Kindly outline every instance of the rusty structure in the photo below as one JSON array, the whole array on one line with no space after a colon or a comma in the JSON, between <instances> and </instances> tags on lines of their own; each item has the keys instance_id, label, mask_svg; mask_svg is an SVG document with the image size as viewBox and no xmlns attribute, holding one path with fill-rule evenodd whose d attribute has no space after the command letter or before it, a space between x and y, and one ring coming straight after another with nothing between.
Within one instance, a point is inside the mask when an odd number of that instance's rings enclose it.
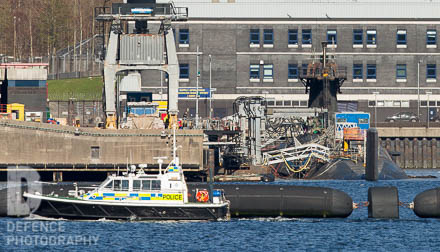
<instances>
[{"instance_id":1,"label":"rusty structure","mask_svg":"<svg viewBox=\"0 0 440 252\"><path fill-rule=\"evenodd\" d=\"M308 64L307 69L301 69L300 74L300 80L306 88L306 93L309 93L309 101L308 106L311 108L315 108L326 109L329 115L329 118L333 118L334 113L337 112L337 94L340 93L340 89L347 77L347 72L346 67L339 67L336 63L332 54L330 58L327 52L328 44L327 42L322 42L323 51L319 62L314 59Z\"/></svg>"}]
</instances>

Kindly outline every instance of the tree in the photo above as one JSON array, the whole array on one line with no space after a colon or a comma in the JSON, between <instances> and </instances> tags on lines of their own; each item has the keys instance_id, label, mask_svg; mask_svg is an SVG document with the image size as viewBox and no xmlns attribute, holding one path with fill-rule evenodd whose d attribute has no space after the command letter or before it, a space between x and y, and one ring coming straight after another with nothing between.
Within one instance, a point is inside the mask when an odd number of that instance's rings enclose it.
<instances>
[{"instance_id":1,"label":"tree","mask_svg":"<svg viewBox=\"0 0 440 252\"><path fill-rule=\"evenodd\" d=\"M122 2L122 0L0 0L0 35L0 54L9 55L14 55L14 47L18 58L24 61L29 57L38 56L47 56L55 54L58 50L69 47L72 47L80 41L89 38L93 36L94 12L94 8L105 4L109 7L112 2ZM16 40L14 44L14 33ZM15 17L15 26L14 23L14 15Z\"/></svg>"}]
</instances>

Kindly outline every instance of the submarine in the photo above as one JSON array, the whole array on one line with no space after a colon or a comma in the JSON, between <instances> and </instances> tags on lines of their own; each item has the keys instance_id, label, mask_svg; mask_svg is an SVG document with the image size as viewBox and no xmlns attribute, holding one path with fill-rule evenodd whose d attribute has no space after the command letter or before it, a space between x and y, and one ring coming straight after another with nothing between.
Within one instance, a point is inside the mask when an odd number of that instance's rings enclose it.
<instances>
[{"instance_id":1,"label":"submarine","mask_svg":"<svg viewBox=\"0 0 440 252\"><path fill-rule=\"evenodd\" d=\"M230 210L231 218L237 217L276 217L280 216L290 218L344 218L349 216L353 210L353 202L350 196L343 192L332 188L286 185L250 184L214 184L213 189L223 189L226 199L230 201ZM189 190L193 195L195 188L199 188L204 187L200 184L189 184Z\"/></svg>"}]
</instances>

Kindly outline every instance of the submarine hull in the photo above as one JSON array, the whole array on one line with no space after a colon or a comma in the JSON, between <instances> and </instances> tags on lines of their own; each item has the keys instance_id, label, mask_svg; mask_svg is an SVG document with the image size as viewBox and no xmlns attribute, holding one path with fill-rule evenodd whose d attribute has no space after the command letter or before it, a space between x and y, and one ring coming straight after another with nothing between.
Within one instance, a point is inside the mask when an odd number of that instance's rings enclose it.
<instances>
[{"instance_id":1,"label":"submarine hull","mask_svg":"<svg viewBox=\"0 0 440 252\"><path fill-rule=\"evenodd\" d=\"M319 187L312 187L285 185L266 185L262 184L258 185L246 184L215 184L213 189L220 189L224 190L226 199L230 201L230 209L231 217L276 217L281 216L290 218L294 217L299 218L343 218L347 217L352 213L353 207L353 203L351 197L341 191L329 188ZM188 186L192 196L195 192L196 188L208 188L208 184L189 184Z\"/></svg>"}]
</instances>

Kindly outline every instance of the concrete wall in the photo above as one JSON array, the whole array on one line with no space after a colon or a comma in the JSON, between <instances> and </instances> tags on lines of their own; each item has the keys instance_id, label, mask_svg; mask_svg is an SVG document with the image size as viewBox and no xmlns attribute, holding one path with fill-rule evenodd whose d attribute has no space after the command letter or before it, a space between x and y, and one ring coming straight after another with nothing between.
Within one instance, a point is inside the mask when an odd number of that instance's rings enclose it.
<instances>
[{"instance_id":1,"label":"concrete wall","mask_svg":"<svg viewBox=\"0 0 440 252\"><path fill-rule=\"evenodd\" d=\"M0 138L2 142L2 155L0 155L0 164L124 164L128 163L157 165L157 161L153 157L168 156L166 163L171 160L172 138L165 137L161 138L161 130L120 130L116 131L85 128L80 128L81 136L74 135L75 127L3 120L0 123ZM184 167L201 168L203 163L203 135L202 131L190 130L177 130L177 143L179 147L177 152ZM99 148L99 157L92 158L92 148Z\"/></svg>"},{"instance_id":2,"label":"concrete wall","mask_svg":"<svg viewBox=\"0 0 440 252\"><path fill-rule=\"evenodd\" d=\"M408 137L394 138L380 137L380 142L381 146L385 147L389 151L397 152L401 154L395 158L396 162L401 168L408 169L415 169L422 168L435 169L440 168L440 142L438 138L416 137Z\"/></svg>"},{"instance_id":3,"label":"concrete wall","mask_svg":"<svg viewBox=\"0 0 440 252\"><path fill-rule=\"evenodd\" d=\"M39 88L41 87L7 87L7 103L20 103L25 105L25 112L46 112L47 102L47 87Z\"/></svg>"}]
</instances>

